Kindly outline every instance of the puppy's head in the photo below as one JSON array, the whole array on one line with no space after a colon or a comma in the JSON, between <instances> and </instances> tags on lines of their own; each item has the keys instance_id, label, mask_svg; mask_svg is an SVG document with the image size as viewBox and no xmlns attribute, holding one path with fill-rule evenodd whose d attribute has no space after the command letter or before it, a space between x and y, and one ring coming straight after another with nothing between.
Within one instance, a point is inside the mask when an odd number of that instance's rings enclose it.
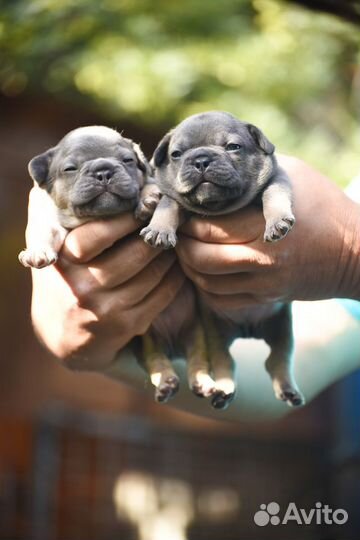
<instances>
[{"instance_id":1,"label":"puppy's head","mask_svg":"<svg viewBox=\"0 0 360 540\"><path fill-rule=\"evenodd\" d=\"M240 121L228 113L215 111L190 116L164 137L155 151L153 158L156 179L162 192L174 198L187 209L197 213L213 215L229 212L249 204L261 190L271 175L275 166L274 147L257 127Z\"/></svg>"},{"instance_id":2,"label":"puppy's head","mask_svg":"<svg viewBox=\"0 0 360 540\"><path fill-rule=\"evenodd\" d=\"M118 132L103 126L90 126L76 129L67 134L57 145L42 154L35 157L29 162L29 171L32 178L36 182L49 193L59 210L64 212L68 216L84 219L109 216L133 209L137 203L139 192L150 169L148 164L139 146L128 139L123 138Z\"/></svg>"}]
</instances>

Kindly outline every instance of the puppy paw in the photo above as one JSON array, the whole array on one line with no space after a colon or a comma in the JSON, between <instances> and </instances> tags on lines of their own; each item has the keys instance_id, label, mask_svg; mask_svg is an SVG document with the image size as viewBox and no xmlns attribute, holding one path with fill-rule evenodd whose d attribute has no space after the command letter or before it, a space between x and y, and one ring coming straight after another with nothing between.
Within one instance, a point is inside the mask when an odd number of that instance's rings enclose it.
<instances>
[{"instance_id":1,"label":"puppy paw","mask_svg":"<svg viewBox=\"0 0 360 540\"><path fill-rule=\"evenodd\" d=\"M305 399L301 392L288 382L284 384L274 385L274 389L275 395L278 400L284 401L288 405L292 407L296 407L301 406L305 404Z\"/></svg>"},{"instance_id":2,"label":"puppy paw","mask_svg":"<svg viewBox=\"0 0 360 540\"><path fill-rule=\"evenodd\" d=\"M208 374L204 373L198 373L195 378L190 385L190 388L194 394L198 397L203 398L207 398L211 396L216 392L216 388L215 381Z\"/></svg>"},{"instance_id":3,"label":"puppy paw","mask_svg":"<svg viewBox=\"0 0 360 540\"><path fill-rule=\"evenodd\" d=\"M295 218L291 213L290 215L284 216L277 220L278 221L273 221L267 224L264 235L264 242L275 242L285 237L295 224Z\"/></svg>"},{"instance_id":4,"label":"puppy paw","mask_svg":"<svg viewBox=\"0 0 360 540\"><path fill-rule=\"evenodd\" d=\"M26 249L20 252L18 258L21 264L26 267L30 267L40 269L53 264L57 261L58 255L52 248L48 248L36 250L34 249Z\"/></svg>"},{"instance_id":5,"label":"puppy paw","mask_svg":"<svg viewBox=\"0 0 360 540\"><path fill-rule=\"evenodd\" d=\"M179 378L174 375L168 377L156 388L155 395L155 400L159 403L165 403L175 395L179 389Z\"/></svg>"},{"instance_id":6,"label":"puppy paw","mask_svg":"<svg viewBox=\"0 0 360 540\"><path fill-rule=\"evenodd\" d=\"M150 193L145 197L141 198L135 210L135 217L142 221L146 221L150 220L160 200L161 196L160 192L158 190L154 191Z\"/></svg>"},{"instance_id":7,"label":"puppy paw","mask_svg":"<svg viewBox=\"0 0 360 540\"><path fill-rule=\"evenodd\" d=\"M229 406L233 399L235 394L235 392L229 393L227 393L223 391L216 391L216 392L211 401L211 404L213 408L220 410L224 410Z\"/></svg>"},{"instance_id":8,"label":"puppy paw","mask_svg":"<svg viewBox=\"0 0 360 540\"><path fill-rule=\"evenodd\" d=\"M211 404L215 409L224 410L229 406L233 399L235 395L235 383L233 379L228 377L223 378L216 381L216 390L212 399Z\"/></svg>"},{"instance_id":9,"label":"puppy paw","mask_svg":"<svg viewBox=\"0 0 360 540\"><path fill-rule=\"evenodd\" d=\"M150 226L147 226L140 231L140 235L146 243L154 247L159 247L163 249L170 249L175 247L177 242L177 237L175 231L171 229L164 229L158 230L154 229Z\"/></svg>"}]
</instances>

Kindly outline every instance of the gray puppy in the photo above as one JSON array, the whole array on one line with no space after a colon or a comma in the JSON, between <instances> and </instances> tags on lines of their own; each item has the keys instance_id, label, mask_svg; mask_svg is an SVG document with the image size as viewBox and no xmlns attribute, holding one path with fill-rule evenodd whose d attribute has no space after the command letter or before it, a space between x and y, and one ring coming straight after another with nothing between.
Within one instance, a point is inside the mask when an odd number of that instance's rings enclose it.
<instances>
[{"instance_id":1,"label":"gray puppy","mask_svg":"<svg viewBox=\"0 0 360 540\"><path fill-rule=\"evenodd\" d=\"M265 221L264 241L273 242L284 238L294 225L291 184L285 172L278 166L274 153L274 146L257 127L240 121L228 113L215 111L191 116L185 120L163 138L154 153L155 179L163 195L148 226L142 229L140 234L148 244L166 249L175 247L177 240L176 231L185 218L193 213L205 216L213 216L225 214L252 204L261 204ZM278 303L265 304L231 312L211 312L201 301L202 319L206 334L208 362L208 373L214 376L216 388L211 393L213 406L223 409L234 396L233 360L227 351L233 340L239 337L252 337L264 339L272 349L265 364L271 378L276 397L293 406L304 404L304 398L298 389L292 373L293 337L290 304ZM198 360L203 373L204 357Z\"/></svg>"},{"instance_id":2,"label":"gray puppy","mask_svg":"<svg viewBox=\"0 0 360 540\"><path fill-rule=\"evenodd\" d=\"M29 164L29 172L34 182L34 186L30 193L29 216L26 234L27 247L19 255L19 260L24 266L41 268L56 262L66 236L71 229L92 220L116 215L129 210L137 210L140 215L145 214L147 209L146 204L151 208L151 202L146 197L146 189L153 189L149 182L140 200L140 193L145 183L149 181L150 167L139 146L130 140L123 137L116 131L104 126L89 126L76 129L67 134L56 146L33 158Z\"/></svg>"},{"instance_id":3,"label":"gray puppy","mask_svg":"<svg viewBox=\"0 0 360 540\"><path fill-rule=\"evenodd\" d=\"M69 231L88 221L109 217L133 210L136 216L142 220L149 219L160 198L160 192L151 178L151 169L139 146L129 139L124 138L116 131L103 126L90 126L76 129L67 134L56 146L33 158L29 164L29 172L35 183L30 194L28 222L26 233L26 249L19 254L19 260L26 267L43 268L56 262L65 239ZM201 332L197 327L192 291L189 287L183 287L179 300L182 307L170 306L155 320L151 329L133 344L135 352L155 387L155 400L164 402L174 395L179 385L179 380L170 363L161 352L162 346L161 336L176 335L181 343L183 332L187 335ZM192 349L187 349L190 358Z\"/></svg>"}]
</instances>

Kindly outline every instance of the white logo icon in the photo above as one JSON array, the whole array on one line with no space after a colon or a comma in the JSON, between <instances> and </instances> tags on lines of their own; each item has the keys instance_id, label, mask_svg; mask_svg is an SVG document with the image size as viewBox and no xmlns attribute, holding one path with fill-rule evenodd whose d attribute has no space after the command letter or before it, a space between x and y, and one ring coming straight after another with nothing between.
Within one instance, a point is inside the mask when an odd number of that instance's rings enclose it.
<instances>
[{"instance_id":1,"label":"white logo icon","mask_svg":"<svg viewBox=\"0 0 360 540\"><path fill-rule=\"evenodd\" d=\"M298 509L295 503L291 502L288 505L282 519L279 515L280 511L280 505L274 501L269 503L260 505L260 509L254 514L254 521L257 526L262 527L269 524L274 525L285 525L290 522L294 522L299 525L320 524L329 524L344 525L348 520L348 513L343 509L338 509L332 510L327 504L323 505L321 502L317 502L314 508L307 510L302 508Z\"/></svg>"},{"instance_id":2,"label":"white logo icon","mask_svg":"<svg viewBox=\"0 0 360 540\"><path fill-rule=\"evenodd\" d=\"M265 526L269 524L269 521L273 525L280 525L280 519L277 515L280 511L280 507L278 503L272 502L268 504L260 504L260 510L255 513L254 517L254 521L256 525L261 526Z\"/></svg>"}]
</instances>

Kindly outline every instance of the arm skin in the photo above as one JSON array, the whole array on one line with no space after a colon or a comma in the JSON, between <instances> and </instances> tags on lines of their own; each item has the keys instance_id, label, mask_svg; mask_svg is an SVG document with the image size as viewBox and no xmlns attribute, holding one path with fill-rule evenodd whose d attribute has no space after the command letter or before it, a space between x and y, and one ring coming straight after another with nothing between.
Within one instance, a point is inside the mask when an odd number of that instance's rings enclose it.
<instances>
[{"instance_id":1,"label":"arm skin","mask_svg":"<svg viewBox=\"0 0 360 540\"><path fill-rule=\"evenodd\" d=\"M209 220L193 219L183 229L177 250L182 267L209 302L223 309L237 309L245 305L276 300L290 301L296 299L317 300L334 297L359 298L360 268L359 257L360 215L358 207L327 179L298 160L283 157L279 161L291 178L294 187L296 224L288 237L275 244L263 243L264 218L258 209L246 209L228 216ZM144 373L126 346L134 335L143 333L156 315L181 293L183 277L170 252L160 254L137 237L138 224L128 215L108 221L87 224L71 232L67 238L59 266L33 271L33 292L32 315L36 331L49 350L71 368L95 370L120 382L127 382L144 391ZM296 377L308 401L329 385L357 368L360 362L359 324L333 299L322 302L295 302L294 307L294 326L296 345ZM222 412L214 411L208 403L193 396L187 388L183 364L177 363L176 368L181 374L181 389L172 404L197 414L218 419L239 420L273 418L286 413L289 409L274 399L270 382L261 362L266 356L266 346L260 341L246 340L235 343L232 350L237 361L237 395L229 410ZM119 237L123 239L107 251Z\"/></svg>"},{"instance_id":2,"label":"arm skin","mask_svg":"<svg viewBox=\"0 0 360 540\"><path fill-rule=\"evenodd\" d=\"M360 208L328 179L298 159L282 156L278 161L291 178L294 195L294 212L297 224L285 239L275 243L263 243L263 234L265 225L261 210L250 208L222 217L210 220L192 219L184 228L177 250L183 270L198 286L208 301L218 308L233 309L257 303L276 301L313 300L332 298L347 298L360 299Z\"/></svg>"},{"instance_id":3,"label":"arm skin","mask_svg":"<svg viewBox=\"0 0 360 540\"><path fill-rule=\"evenodd\" d=\"M144 334L152 321L175 297L185 279L177 263L174 252L162 252L146 245L138 234L140 224L129 213L114 219L88 223L68 233L58 264L39 270L33 270L32 321L39 338L50 351L64 362L66 366L74 369L99 371L111 363L117 354L135 335Z\"/></svg>"}]
</instances>

